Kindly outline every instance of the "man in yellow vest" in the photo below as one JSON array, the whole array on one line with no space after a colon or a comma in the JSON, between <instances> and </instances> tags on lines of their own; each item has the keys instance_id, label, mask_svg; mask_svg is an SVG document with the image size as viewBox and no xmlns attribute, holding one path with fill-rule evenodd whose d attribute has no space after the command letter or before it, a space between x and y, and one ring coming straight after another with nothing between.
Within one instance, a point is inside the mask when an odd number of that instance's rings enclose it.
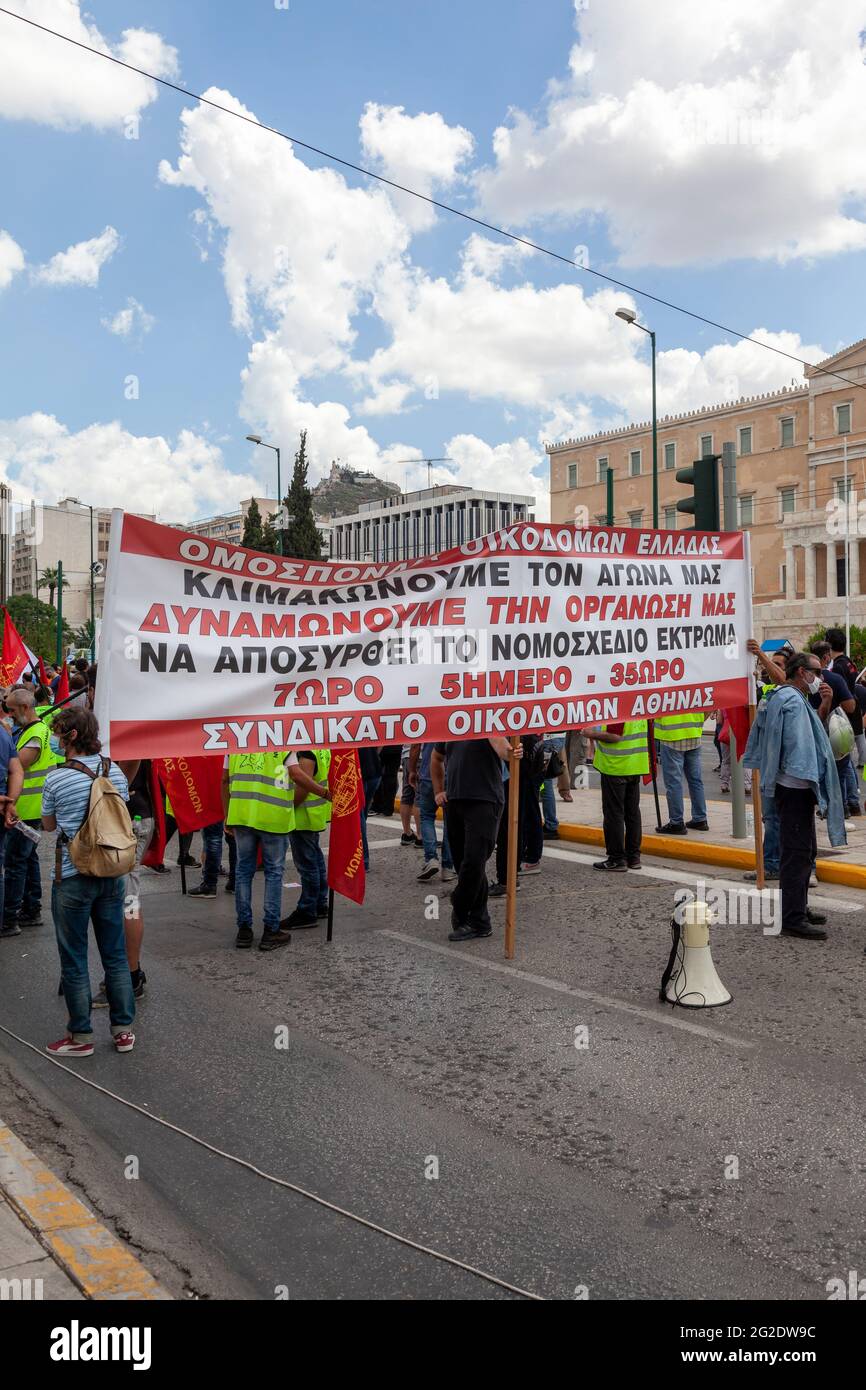
<instances>
[{"instance_id":1,"label":"man in yellow vest","mask_svg":"<svg viewBox=\"0 0 866 1390\"><path fill-rule=\"evenodd\" d=\"M601 776L603 823L606 859L594 862L593 869L614 872L624 872L641 867L640 853L642 834L640 807L641 777L649 771L646 719L601 725L585 731L595 740L596 746L593 765Z\"/></svg>"},{"instance_id":2,"label":"man in yellow vest","mask_svg":"<svg viewBox=\"0 0 866 1390\"><path fill-rule=\"evenodd\" d=\"M320 835L331 820L331 798L327 779L332 754L325 748L299 751L296 762L288 771L294 786L294 827L290 835L292 857L301 880L301 892L297 905L290 915L281 921L281 929L311 929L328 916L328 887L326 863L320 847Z\"/></svg>"},{"instance_id":3,"label":"man in yellow vest","mask_svg":"<svg viewBox=\"0 0 866 1390\"><path fill-rule=\"evenodd\" d=\"M263 933L259 945L259 951L270 951L291 942L291 932L281 926L280 918L284 863L294 822L294 786L288 769L298 761L294 753L279 752L230 755L223 773L223 800L226 834L234 837L237 847L237 863L235 877L235 896L237 931L235 946L241 950L253 946L252 882L261 851L265 885L264 890Z\"/></svg>"},{"instance_id":4,"label":"man in yellow vest","mask_svg":"<svg viewBox=\"0 0 866 1390\"><path fill-rule=\"evenodd\" d=\"M16 725L15 741L24 776L23 787L15 808L19 819L40 832L42 827L42 794L48 771L63 759L53 752L50 743L50 728L37 715L33 690L17 687L7 698L6 705ZM5 927L28 927L41 925L41 875L36 843L19 833L8 835L5 868L5 895L3 923Z\"/></svg>"},{"instance_id":5,"label":"man in yellow vest","mask_svg":"<svg viewBox=\"0 0 866 1390\"><path fill-rule=\"evenodd\" d=\"M702 738L705 715L701 710L665 715L655 721L655 736L660 745L660 762L664 782L670 822L661 827L662 833L684 835L690 830L709 831L701 765ZM683 775L689 786L692 817L688 823L684 822Z\"/></svg>"}]
</instances>

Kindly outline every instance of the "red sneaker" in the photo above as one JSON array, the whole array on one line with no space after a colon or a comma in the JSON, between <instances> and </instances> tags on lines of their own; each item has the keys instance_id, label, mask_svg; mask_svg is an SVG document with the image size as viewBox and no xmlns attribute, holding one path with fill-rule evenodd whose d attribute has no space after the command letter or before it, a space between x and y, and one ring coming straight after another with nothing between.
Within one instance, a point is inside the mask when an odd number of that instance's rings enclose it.
<instances>
[{"instance_id":1,"label":"red sneaker","mask_svg":"<svg viewBox=\"0 0 866 1390\"><path fill-rule=\"evenodd\" d=\"M82 1042L76 1042L68 1035L63 1038L46 1046L46 1053L57 1056L67 1056L88 1057L94 1054L94 1046L92 1041Z\"/></svg>"},{"instance_id":2,"label":"red sneaker","mask_svg":"<svg viewBox=\"0 0 866 1390\"><path fill-rule=\"evenodd\" d=\"M115 1048L118 1053L123 1053L132 1051L135 1045L135 1036L133 1032L128 1031L114 1036L113 1040Z\"/></svg>"}]
</instances>

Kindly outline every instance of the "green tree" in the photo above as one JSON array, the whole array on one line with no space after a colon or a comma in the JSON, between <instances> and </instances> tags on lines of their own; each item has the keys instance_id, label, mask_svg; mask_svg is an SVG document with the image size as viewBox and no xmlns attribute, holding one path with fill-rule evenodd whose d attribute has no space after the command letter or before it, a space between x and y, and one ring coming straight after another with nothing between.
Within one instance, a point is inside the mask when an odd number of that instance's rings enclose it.
<instances>
[{"instance_id":1,"label":"green tree","mask_svg":"<svg viewBox=\"0 0 866 1390\"><path fill-rule=\"evenodd\" d=\"M93 625L90 619L88 619L76 629L73 634L73 640L76 647L85 649L88 655L91 648L93 636Z\"/></svg>"},{"instance_id":2,"label":"green tree","mask_svg":"<svg viewBox=\"0 0 866 1390\"><path fill-rule=\"evenodd\" d=\"M848 654L860 672L866 666L866 629L852 624L850 630L851 649ZM810 635L806 640L803 646L803 650L808 650L813 643L825 640L827 629L822 627ZM844 633L845 627L844 620L829 623L830 627L839 627Z\"/></svg>"},{"instance_id":3,"label":"green tree","mask_svg":"<svg viewBox=\"0 0 866 1390\"><path fill-rule=\"evenodd\" d=\"M55 567L47 567L40 572L37 588L40 591L47 588L49 592L49 606L54 607L54 596L58 586L58 569ZM64 575L62 582L62 588L69 588L68 581Z\"/></svg>"},{"instance_id":4,"label":"green tree","mask_svg":"<svg viewBox=\"0 0 866 1390\"><path fill-rule=\"evenodd\" d=\"M311 491L307 481L308 467L306 448L307 432L303 431L300 436L300 447L295 456L292 482L284 503L291 520L283 532L283 554L302 559L320 559L322 555L322 543L314 515Z\"/></svg>"},{"instance_id":5,"label":"green tree","mask_svg":"<svg viewBox=\"0 0 866 1390\"><path fill-rule=\"evenodd\" d=\"M28 646L45 660L53 662L56 654L57 613L52 606L29 594L9 597L6 606L15 626ZM63 626L63 640L64 648L73 640L73 633L64 621Z\"/></svg>"},{"instance_id":6,"label":"green tree","mask_svg":"<svg viewBox=\"0 0 866 1390\"><path fill-rule=\"evenodd\" d=\"M260 551L262 550L263 527L261 513L255 498L252 498L244 522L243 534L241 543L243 547Z\"/></svg>"},{"instance_id":7,"label":"green tree","mask_svg":"<svg viewBox=\"0 0 866 1390\"><path fill-rule=\"evenodd\" d=\"M277 531L274 526L272 518L269 514L265 521L262 530L262 540L259 549L265 553L272 554L277 554L279 550L279 539Z\"/></svg>"}]
</instances>

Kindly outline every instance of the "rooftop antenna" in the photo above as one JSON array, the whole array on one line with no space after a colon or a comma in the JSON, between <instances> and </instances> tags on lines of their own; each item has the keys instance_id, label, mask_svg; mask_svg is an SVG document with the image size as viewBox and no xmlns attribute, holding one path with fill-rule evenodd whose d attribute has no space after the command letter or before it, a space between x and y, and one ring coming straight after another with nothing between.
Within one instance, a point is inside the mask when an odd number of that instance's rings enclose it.
<instances>
[{"instance_id":1,"label":"rooftop antenna","mask_svg":"<svg viewBox=\"0 0 866 1390\"><path fill-rule=\"evenodd\" d=\"M453 462L453 458L415 458L411 459L396 460L395 464L426 463L427 467L428 477L427 485L429 490L431 486L431 468L432 464L440 462Z\"/></svg>"}]
</instances>

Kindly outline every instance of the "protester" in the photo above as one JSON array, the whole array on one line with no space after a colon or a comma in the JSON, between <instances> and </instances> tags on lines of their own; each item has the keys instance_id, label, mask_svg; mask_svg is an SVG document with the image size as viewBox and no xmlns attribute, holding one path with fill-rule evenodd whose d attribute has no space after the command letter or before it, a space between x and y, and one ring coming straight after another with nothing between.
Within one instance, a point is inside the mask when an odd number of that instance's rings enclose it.
<instances>
[{"instance_id":1,"label":"protester","mask_svg":"<svg viewBox=\"0 0 866 1390\"><path fill-rule=\"evenodd\" d=\"M212 899L216 897L219 877L222 870L222 854L225 831L224 821L219 820L201 828L202 844L202 878L199 884L188 890L187 896L198 899ZM234 887L233 872L230 868L230 876L226 886L228 891L229 882ZM184 863L189 864L189 857ZM230 838L229 845L234 842Z\"/></svg>"},{"instance_id":2,"label":"protester","mask_svg":"<svg viewBox=\"0 0 866 1390\"><path fill-rule=\"evenodd\" d=\"M528 843L533 851L539 853L540 816L537 791L534 791L533 760L536 772L539 764L543 768L544 757L541 740L535 735L521 737L522 755L519 766L517 782L518 796L517 829L518 887L522 873L540 873L540 863L529 860L529 868L524 861L529 859ZM488 884L489 896L503 897L507 891L508 845L511 799L514 787L510 766L506 763L503 772L504 805L496 838L496 880Z\"/></svg>"},{"instance_id":3,"label":"protester","mask_svg":"<svg viewBox=\"0 0 866 1390\"><path fill-rule=\"evenodd\" d=\"M556 797L557 783L565 767L564 758L566 735L558 735L548 734L543 741L543 751L546 758L542 791L543 823L543 834L545 838L557 839L559 825L556 807ZM569 785L567 798L563 795L563 799L572 800Z\"/></svg>"},{"instance_id":4,"label":"protester","mask_svg":"<svg viewBox=\"0 0 866 1390\"><path fill-rule=\"evenodd\" d=\"M55 736L37 714L34 693L20 687L12 692L5 703L16 725L16 748L24 773L23 788L16 807L17 817L30 828L41 832L42 816L42 794L49 771L58 761ZM41 872L37 850L38 842L18 832L8 842L6 851L5 882L4 927L35 927L42 924L41 908L42 902Z\"/></svg>"},{"instance_id":5,"label":"protester","mask_svg":"<svg viewBox=\"0 0 866 1390\"><path fill-rule=\"evenodd\" d=\"M20 796L23 782L23 768L12 737L6 728L0 728L0 938L21 935L21 927L16 923L8 928L4 925L4 873L3 869L6 852L7 832L13 829L17 817L16 802Z\"/></svg>"},{"instance_id":6,"label":"protester","mask_svg":"<svg viewBox=\"0 0 866 1390\"><path fill-rule=\"evenodd\" d=\"M857 697L857 668L846 651L845 633L840 628L827 628L825 640L829 647L829 670L845 681L854 704L853 709L845 709L853 731L855 744L859 752L858 739L862 740L864 736L863 712ZM849 815L858 816L862 814L859 786L856 770L857 758L851 753L845 775L846 780L843 795Z\"/></svg>"},{"instance_id":7,"label":"protester","mask_svg":"<svg viewBox=\"0 0 866 1390\"><path fill-rule=\"evenodd\" d=\"M414 745L410 752L408 775L416 789L420 818L420 825L424 854L424 863L417 877L419 882L427 882L439 874L443 882L453 879L453 862L448 839L447 826L443 815L442 862L440 871L436 830L437 808L430 771L430 762L434 744L430 742L421 745Z\"/></svg>"},{"instance_id":8,"label":"protester","mask_svg":"<svg viewBox=\"0 0 866 1390\"><path fill-rule=\"evenodd\" d=\"M822 708L830 708L832 690L821 678L821 661L813 653L795 653L786 664L786 683L773 691L760 703L743 758L744 767L759 769L762 797L775 798L779 820L780 842L780 883L782 903L782 932L808 939L826 939L825 917L808 908L808 888L817 851L815 824L816 805L825 818L831 845L837 847L846 844L841 793L831 746L819 714L809 704L809 696L819 696Z\"/></svg>"},{"instance_id":9,"label":"protester","mask_svg":"<svg viewBox=\"0 0 866 1390\"><path fill-rule=\"evenodd\" d=\"M837 735L831 732L830 718L835 710L840 710L848 720L842 719L842 730L850 746L853 747L853 730L850 725L850 720L857 707L856 702L844 677L831 670L831 646L826 640L811 644L810 652L820 659L822 680L831 690L831 699L827 708L817 696L809 700L813 708L821 707L820 716L831 737L831 747ZM850 751L843 752L840 757L834 747L834 755L843 803L848 815L859 816L861 812L857 779L851 760Z\"/></svg>"},{"instance_id":10,"label":"protester","mask_svg":"<svg viewBox=\"0 0 866 1390\"><path fill-rule=\"evenodd\" d=\"M648 725L646 719L599 725L585 731L595 742L594 765L601 778L603 824L606 858L594 862L593 869L613 872L623 872L641 867L642 822L640 808L641 778L649 772Z\"/></svg>"},{"instance_id":11,"label":"protester","mask_svg":"<svg viewBox=\"0 0 866 1390\"><path fill-rule=\"evenodd\" d=\"M773 654L764 653L754 638L747 640L747 651L756 658L755 678L759 700L766 700L769 694L786 681L785 656L781 652ZM777 880L779 876L779 865L780 849L778 812L775 797L761 797L763 829L763 854L764 876L766 880ZM743 875L746 881L757 881L757 871L748 871Z\"/></svg>"},{"instance_id":12,"label":"protester","mask_svg":"<svg viewBox=\"0 0 866 1390\"><path fill-rule=\"evenodd\" d=\"M669 822L661 827L662 833L684 835L690 830L709 831L701 765L702 736L705 714L701 710L665 715L655 720L655 736L660 745L660 760L669 814ZM692 814L689 822L684 822L684 809L682 784L684 775L688 785Z\"/></svg>"},{"instance_id":13,"label":"protester","mask_svg":"<svg viewBox=\"0 0 866 1390\"><path fill-rule=\"evenodd\" d=\"M152 784L152 766L149 760L121 761L118 765L128 781L128 808L136 841L135 863L127 876L127 893L124 910L124 932L127 958L135 999L142 999L147 978L141 966L141 954L144 930L144 920L141 899L141 863L153 839L156 824ZM106 1007L108 1003L105 980L93 1002L95 1007Z\"/></svg>"},{"instance_id":14,"label":"protester","mask_svg":"<svg viewBox=\"0 0 866 1390\"><path fill-rule=\"evenodd\" d=\"M388 818L393 817L398 785L398 779L401 763L402 745L385 745L378 750L379 758L379 785L372 802L371 809L375 814Z\"/></svg>"},{"instance_id":15,"label":"protester","mask_svg":"<svg viewBox=\"0 0 866 1390\"><path fill-rule=\"evenodd\" d=\"M523 759L522 743L512 751L506 738L486 739L436 743L431 756L430 769L436 804L444 809L451 849L458 877L452 895L452 928L448 939L454 943L490 936L492 929L487 903L488 893L486 865L495 844L504 801L502 763L510 755L513 760Z\"/></svg>"},{"instance_id":16,"label":"protester","mask_svg":"<svg viewBox=\"0 0 866 1390\"><path fill-rule=\"evenodd\" d=\"M67 701L67 705L87 707L88 703L87 692L87 683L86 676L76 669L69 676L69 689L71 698Z\"/></svg>"},{"instance_id":17,"label":"protester","mask_svg":"<svg viewBox=\"0 0 866 1390\"><path fill-rule=\"evenodd\" d=\"M402 827L401 846L423 847L423 840L420 833L420 811L416 801L416 790L409 776L410 746L406 745L401 749L401 768L402 776L400 806L401 823Z\"/></svg>"},{"instance_id":18,"label":"protester","mask_svg":"<svg viewBox=\"0 0 866 1390\"><path fill-rule=\"evenodd\" d=\"M58 831L56 852L57 872L52 889L51 904L61 963L62 985L69 1015L66 1035L46 1048L53 1055L90 1056L93 1052L91 1009L92 1001L88 964L88 926L91 921L104 972L111 1032L117 1052L130 1052L134 1046L135 1001L124 936L125 877L96 877L79 873L70 857L69 845L88 816L94 778L106 775L125 803L128 796L127 781L118 765L101 756L97 722L91 711L81 708L66 708L58 714L52 727L66 762L51 769L43 791L42 824L45 831Z\"/></svg>"},{"instance_id":19,"label":"protester","mask_svg":"<svg viewBox=\"0 0 866 1390\"><path fill-rule=\"evenodd\" d=\"M223 775L223 802L226 833L235 837L237 844L237 862L235 874L236 935L235 947L248 950L253 944L252 882L261 851L264 874L263 934L259 943L259 951L271 951L291 942L291 932L283 927L280 920L284 865L291 831L294 827L294 793L288 770L298 761L295 753L230 754Z\"/></svg>"},{"instance_id":20,"label":"protester","mask_svg":"<svg viewBox=\"0 0 866 1390\"><path fill-rule=\"evenodd\" d=\"M331 795L328 783L331 753L328 749L301 750L297 756L297 762L288 769L294 788L294 827L289 834L293 861L301 880L301 894L294 910L281 923L281 929L311 929L328 916L329 892L326 863L320 847L320 836L331 820Z\"/></svg>"},{"instance_id":21,"label":"protester","mask_svg":"<svg viewBox=\"0 0 866 1390\"><path fill-rule=\"evenodd\" d=\"M367 834L367 820L375 801L376 796L382 780L381 750L363 746L359 751L359 761L364 797L364 801L361 810L361 824L364 868L369 873L370 861Z\"/></svg>"},{"instance_id":22,"label":"protester","mask_svg":"<svg viewBox=\"0 0 866 1390\"><path fill-rule=\"evenodd\" d=\"M578 768L584 768L586 764L586 746L585 737L582 730L577 729L567 731L564 758L568 789L570 791L574 789L577 784ZM563 800L572 800L571 796L563 796Z\"/></svg>"}]
</instances>

